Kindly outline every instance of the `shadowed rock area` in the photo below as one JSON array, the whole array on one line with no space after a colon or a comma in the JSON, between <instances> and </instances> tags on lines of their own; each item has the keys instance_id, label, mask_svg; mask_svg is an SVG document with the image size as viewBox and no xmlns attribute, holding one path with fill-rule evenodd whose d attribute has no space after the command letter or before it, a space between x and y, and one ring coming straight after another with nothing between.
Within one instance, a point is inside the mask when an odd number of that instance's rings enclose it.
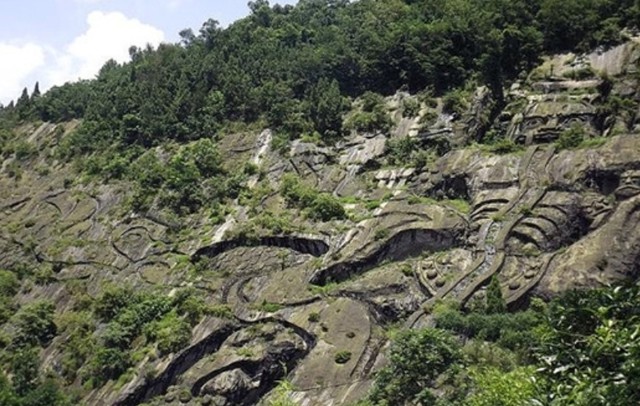
<instances>
[{"instance_id":1,"label":"shadowed rock area","mask_svg":"<svg viewBox=\"0 0 640 406\"><path fill-rule=\"evenodd\" d=\"M588 288L639 277L640 264L640 126L638 120L640 43L635 40L600 53L553 56L506 92L504 107L487 123L492 95L483 87L470 94L462 114L448 114L440 97L430 104L402 91L385 100L385 111L392 123L390 131L355 131L331 145L295 140L286 151L275 151L272 131L248 131L222 139L218 146L225 166L250 161L261 169L244 180L245 192L230 200L223 217L201 212L176 216L154 205L142 213L130 210L131 188L129 181L76 183L73 168L54 159L45 151L55 151L54 136L69 137L78 123L24 125L16 132L39 152L22 162L14 155L4 160L0 184L0 269L26 267L35 271L15 295L18 305L46 299L55 305L56 313L81 312L111 284L172 299L188 289L209 307L189 328L182 347L166 351L141 339L130 341L135 354L127 371L85 391L81 402L92 405L180 404L221 406L267 404L280 380L287 378L295 387L292 398L301 405L338 405L358 401L369 391L375 373L384 364L390 326L401 324L410 327L428 325L432 306L439 300L453 300L464 306L484 298L490 279L497 277L508 306L518 308L535 296L550 298L571 288ZM295 176L301 185L338 201L345 214L322 220L316 206L302 207L282 190L287 176ZM64 353L75 333L64 329L44 348L44 365L56 372L63 369ZM392 144L402 139L412 143L413 150L430 152L426 159L393 159ZM604 107L613 95L630 100L636 110L615 111ZM401 101L414 100L419 106L410 118L402 116ZM495 142L476 143L480 131L495 134ZM571 73L589 67L593 73L582 79L570 79ZM109 324L102 319L91 333L100 338ZM13 162L21 167L21 177L9 176L7 169ZM64 384L78 388L87 382L74 375ZM579 128L579 142L567 145L565 140ZM610 94L601 94L603 81L611 82ZM46 173L37 169L45 164L52 169Z\"/></svg>"}]
</instances>

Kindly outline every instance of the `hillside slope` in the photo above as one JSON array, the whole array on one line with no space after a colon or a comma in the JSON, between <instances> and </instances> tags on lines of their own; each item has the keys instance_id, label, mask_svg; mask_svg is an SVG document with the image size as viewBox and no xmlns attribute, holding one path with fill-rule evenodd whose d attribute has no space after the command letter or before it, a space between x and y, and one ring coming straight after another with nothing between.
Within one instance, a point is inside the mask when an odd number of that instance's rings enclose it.
<instances>
[{"instance_id":1,"label":"hillside slope","mask_svg":"<svg viewBox=\"0 0 640 406\"><path fill-rule=\"evenodd\" d=\"M259 403L286 375L294 387L292 398L302 404L345 404L363 397L383 360L388 337L384 330L395 325L419 326L428 323L431 305L440 298L468 304L482 300L488 282L496 274L509 307L522 307L532 294L549 297L573 287L592 287L638 276L640 237L637 227L640 204L640 142L637 117L639 43L632 41L599 54L555 56L533 71L528 80L510 87L507 105L489 131L508 133L506 142L467 145L489 96L483 87L464 100L462 114L447 114L440 98L427 103L402 92L383 101L392 124L390 132L355 132L331 146L297 140L283 154L274 150L271 130L248 131L223 137L217 144L221 166L231 173L245 172L242 193L231 201L221 218L218 211L177 215L154 206L138 215L130 210L136 192L131 181L82 182L71 165L58 161L55 152L78 124L24 124L8 142L19 147L3 162L1 179L0 264L19 278L14 297L5 304L5 311L21 308L3 327L8 350L22 338L21 315L34 312L55 322L49 335L38 342L43 368L60 377L62 384L77 390L84 403L131 405L151 401L230 405ZM188 146L152 149L159 161L171 166L172 154L185 157ZM444 141L454 144L442 157L416 154ZM587 68L606 76L566 79ZM614 108L612 100L627 100L635 109ZM419 105L407 115L408 101Z\"/></svg>"}]
</instances>

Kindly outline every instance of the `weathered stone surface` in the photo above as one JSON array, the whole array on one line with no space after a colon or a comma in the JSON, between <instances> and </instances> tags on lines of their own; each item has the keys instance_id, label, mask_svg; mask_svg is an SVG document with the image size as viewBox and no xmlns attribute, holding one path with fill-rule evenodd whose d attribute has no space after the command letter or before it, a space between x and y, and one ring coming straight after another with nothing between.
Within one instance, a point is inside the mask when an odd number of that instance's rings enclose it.
<instances>
[{"instance_id":1,"label":"weathered stone surface","mask_svg":"<svg viewBox=\"0 0 640 406\"><path fill-rule=\"evenodd\" d=\"M123 204L132 191L126 182L84 186L75 184L73 169L54 161L48 174L33 168L48 162L42 156L23 166L20 180L5 175L13 156L3 162L0 180L0 267L24 266L37 270L38 282L25 286L16 297L18 305L44 298L55 302L58 313L79 307L87 297L97 297L106 284L124 284L135 289L155 288L159 294L174 295L184 287L201 292L208 304L229 307L231 318L205 317L193 328L191 343L179 353L141 359L135 370L154 374L133 374L125 384L112 382L87 393L82 402L91 405L179 404L230 405L266 404L278 381L287 378L294 386L290 398L303 405L339 405L356 401L368 391L375 372L384 364L388 340L383 327L395 322L417 327L427 324L431 306L437 299L455 300L472 306L484 300L486 284L496 275L508 304L514 307L531 295L550 297L573 287L586 288L638 277L640 260L640 130L636 114L607 109L598 71L606 71L613 80L612 94L633 102L638 101L637 64L640 52L635 42L590 55L561 55L547 60L524 82L513 85L506 95L507 107L488 123L488 111L494 104L487 89L477 89L463 114L443 114L441 99L429 106L422 103L417 117L403 117L402 100L417 97L403 93L389 98L389 113L395 126L388 134L350 134L333 146L297 141L282 155L270 148L273 135L269 130L224 136L219 143L226 169L233 173L248 161L260 166L264 176L252 176L246 186L253 191L267 190L258 202L231 201L223 223L214 222L206 213L181 218L155 209L144 215L129 214ZM278 193L283 174L296 173L306 185L342 198L348 217L342 220L314 222L306 212L289 206ZM388 138L412 136L423 149L434 148L433 140L448 146L422 169L407 161L393 167L384 153ZM56 125L46 124L21 128L20 136L44 152L56 146ZM559 151L554 141L574 125L583 130L583 136L601 141ZM495 136L520 144L520 150L498 155L491 145L474 145L488 128ZM284 221L291 231L273 231L268 225L242 231L258 214ZM59 337L44 352L45 364L56 368L63 339ZM347 362L335 363L338 351L351 354ZM62 124L64 138L78 123ZM582 69L585 79L571 79Z\"/></svg>"}]
</instances>

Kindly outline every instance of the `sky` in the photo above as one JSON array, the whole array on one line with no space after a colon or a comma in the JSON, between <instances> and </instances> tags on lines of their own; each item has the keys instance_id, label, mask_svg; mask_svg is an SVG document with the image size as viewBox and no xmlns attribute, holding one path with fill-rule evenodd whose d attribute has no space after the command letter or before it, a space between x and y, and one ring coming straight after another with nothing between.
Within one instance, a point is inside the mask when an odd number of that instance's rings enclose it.
<instances>
[{"instance_id":1,"label":"sky","mask_svg":"<svg viewBox=\"0 0 640 406\"><path fill-rule=\"evenodd\" d=\"M148 44L155 46L162 42L178 42L181 29L192 28L195 34L206 20L213 18L225 26L249 13L248 0L0 0L0 103L5 105L19 97L23 88L27 87L30 93L38 80L42 92L53 86L80 79L90 79L94 77L102 65L110 58L122 63L129 60L128 50L132 44L142 48ZM295 4L298 0L272 0L271 4Z\"/></svg>"}]
</instances>

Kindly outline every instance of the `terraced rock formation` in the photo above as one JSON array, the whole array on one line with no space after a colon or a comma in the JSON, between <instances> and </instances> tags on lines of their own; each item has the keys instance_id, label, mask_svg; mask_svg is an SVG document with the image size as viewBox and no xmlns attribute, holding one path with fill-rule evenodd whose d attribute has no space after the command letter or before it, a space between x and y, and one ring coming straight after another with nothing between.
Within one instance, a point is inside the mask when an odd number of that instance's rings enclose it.
<instances>
[{"instance_id":1,"label":"terraced rock formation","mask_svg":"<svg viewBox=\"0 0 640 406\"><path fill-rule=\"evenodd\" d=\"M53 302L59 314L78 307L81 296L95 297L108 284L127 285L137 290L154 289L168 296L185 287L201 293L209 305L230 309L226 316L209 314L197 323L187 348L160 356L154 353L139 357L127 378L110 382L86 392L84 403L99 405L175 404L248 405L265 403L280 379L289 379L295 388L291 398L303 405L341 405L358 400L369 390L374 373L384 362L388 329L399 324L417 326L428 323L430 310L437 300L453 300L465 305L482 300L490 279L497 276L509 306L519 307L533 295L548 297L570 288L595 286L637 276L640 270L640 127L636 119L640 110L620 112L605 107L612 96L640 102L640 43L634 41L603 54L560 56L547 60L528 80L511 88L506 108L490 122L489 129L510 142L511 151L473 144L489 97L485 89L478 90L465 114L457 117L443 113L441 100L436 108L422 105L418 117L402 118L398 100L414 97L401 93L388 100L395 126L390 133L352 134L331 147L295 141L284 157L272 149L273 135L268 130L225 137L219 144L227 164L249 161L263 169L248 181L247 190L267 190L255 204L237 198L222 223L200 214L177 218L161 211L133 214L125 203L130 194L127 182L89 185L76 181L73 169L50 158L58 137L68 136L76 122L57 127L47 123L18 130L40 153L20 163L15 157L4 162L0 186L0 265L6 268L26 265L37 270L35 279L16 296L20 304L44 298ZM284 174L295 173L305 185L341 198L348 219L319 222L288 204L278 191ZM408 137L424 148L444 139L451 150L419 167L408 164L389 166L387 140ZM55 372L67 334L63 333L47 346L45 362ZM265 214L283 219L294 231L280 232L254 220ZM560 139L573 128L582 128L582 145L564 150ZM586 67L607 74L605 79L595 74L584 80L567 80L568 73ZM7 175L11 159L22 167L21 177ZM601 91L605 81L611 85L606 95ZM78 380L67 383L71 387L82 386Z\"/></svg>"}]
</instances>

